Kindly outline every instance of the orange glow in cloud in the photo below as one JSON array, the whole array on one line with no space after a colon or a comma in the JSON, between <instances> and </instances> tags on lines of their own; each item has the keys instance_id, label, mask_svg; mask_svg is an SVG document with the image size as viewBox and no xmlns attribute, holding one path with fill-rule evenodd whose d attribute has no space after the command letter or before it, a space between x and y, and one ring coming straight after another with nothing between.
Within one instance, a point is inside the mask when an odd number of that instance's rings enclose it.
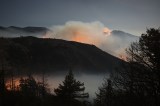
<instances>
[{"instance_id":1,"label":"orange glow in cloud","mask_svg":"<svg viewBox=\"0 0 160 106\"><path fill-rule=\"evenodd\" d=\"M110 35L111 31L110 29L106 28L104 28L103 31L104 34L108 36Z\"/></svg>"},{"instance_id":2,"label":"orange glow in cloud","mask_svg":"<svg viewBox=\"0 0 160 106\"><path fill-rule=\"evenodd\" d=\"M70 40L83 43L88 42L88 38L85 36L78 35L74 37Z\"/></svg>"},{"instance_id":3,"label":"orange glow in cloud","mask_svg":"<svg viewBox=\"0 0 160 106\"><path fill-rule=\"evenodd\" d=\"M100 43L99 40L96 39L91 37L92 36L88 35L90 34L83 31L74 31L73 35L74 33L74 36L69 40L83 43L92 44L98 45L96 44Z\"/></svg>"},{"instance_id":4,"label":"orange glow in cloud","mask_svg":"<svg viewBox=\"0 0 160 106\"><path fill-rule=\"evenodd\" d=\"M119 54L119 58L125 61L127 61L126 55L122 54Z\"/></svg>"},{"instance_id":5,"label":"orange glow in cloud","mask_svg":"<svg viewBox=\"0 0 160 106\"><path fill-rule=\"evenodd\" d=\"M84 43L96 45L97 47L101 47L102 44L103 46L106 42L107 36L109 36L111 32L112 31L108 28L102 23L98 21L86 23L78 21L69 21L67 22L63 25L58 25L51 27L52 33L53 34L48 34L43 37L45 38L49 37L52 38L62 39L66 40L79 42Z\"/></svg>"},{"instance_id":6,"label":"orange glow in cloud","mask_svg":"<svg viewBox=\"0 0 160 106\"><path fill-rule=\"evenodd\" d=\"M73 32L74 36L70 39L73 41L84 43L88 42L89 38L85 35L88 35L82 31L75 31Z\"/></svg>"}]
</instances>

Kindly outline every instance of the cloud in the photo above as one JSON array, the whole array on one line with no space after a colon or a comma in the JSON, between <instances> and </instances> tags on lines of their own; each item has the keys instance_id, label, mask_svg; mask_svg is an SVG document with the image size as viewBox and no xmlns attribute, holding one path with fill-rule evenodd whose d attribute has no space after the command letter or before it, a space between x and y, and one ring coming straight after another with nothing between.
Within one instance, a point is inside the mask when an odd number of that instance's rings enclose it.
<instances>
[{"instance_id":1,"label":"cloud","mask_svg":"<svg viewBox=\"0 0 160 106\"><path fill-rule=\"evenodd\" d=\"M91 44L95 45L101 49L113 55L119 57L123 57L119 55L125 55L125 49L129 46L130 42L134 41L136 39L133 39L132 35L129 34L122 31L112 31L102 23L98 21L92 22L89 23L89 22L73 21L69 21L62 25L57 25L53 26L50 28L52 32L51 33L44 36L42 37L47 38L51 38L62 39L70 41L75 41L83 43ZM113 32L115 33L112 33Z\"/></svg>"},{"instance_id":2,"label":"cloud","mask_svg":"<svg viewBox=\"0 0 160 106\"><path fill-rule=\"evenodd\" d=\"M83 43L93 44L97 46L100 46L103 40L107 38L105 36L109 35L111 31L109 28L105 27L102 23L98 21L89 23L86 23L78 21L69 21L64 24L66 25L60 25L54 26L50 28L53 32L53 33L47 36L44 37L47 37L61 39L67 40L80 42Z\"/></svg>"}]
</instances>

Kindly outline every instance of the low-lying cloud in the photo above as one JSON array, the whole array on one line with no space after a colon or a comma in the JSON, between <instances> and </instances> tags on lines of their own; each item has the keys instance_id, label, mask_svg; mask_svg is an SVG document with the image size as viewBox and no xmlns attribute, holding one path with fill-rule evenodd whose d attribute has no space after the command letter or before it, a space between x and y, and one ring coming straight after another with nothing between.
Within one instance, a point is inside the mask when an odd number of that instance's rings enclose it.
<instances>
[{"instance_id":1,"label":"low-lying cloud","mask_svg":"<svg viewBox=\"0 0 160 106\"><path fill-rule=\"evenodd\" d=\"M50 28L52 32L51 34L47 34L47 35L42 37L51 38L62 39L71 41L75 41L83 43L91 44L95 45L101 49L113 55L119 57L123 57L120 55L125 55L125 49L134 39L131 37L127 35L127 37L125 36L120 36L122 35L117 36L113 35L111 30L102 23L98 21L88 23L77 21L69 21L62 25L56 25ZM126 34L128 33L123 33Z\"/></svg>"},{"instance_id":2,"label":"low-lying cloud","mask_svg":"<svg viewBox=\"0 0 160 106\"><path fill-rule=\"evenodd\" d=\"M60 25L54 26L50 28L53 32L53 33L47 36L44 37L47 37L61 39L67 40L80 42L83 43L93 44L99 47L100 47L101 43L104 42L105 42L106 36L108 36L110 34L111 30L103 25L102 23L98 21L89 23L86 23L78 21L68 21L70 22L66 22L65 25Z\"/></svg>"},{"instance_id":3,"label":"low-lying cloud","mask_svg":"<svg viewBox=\"0 0 160 106\"><path fill-rule=\"evenodd\" d=\"M62 39L70 41L75 41L83 43L91 44L95 45L101 49L115 56L119 57L123 57L124 54L125 56L125 48L127 48L131 42L135 41L135 36L133 36L130 34L126 33L122 31L117 31L113 30L113 31L107 27L102 23L98 21L92 22L71 21L70 21L69 21L62 25L55 25L49 28L50 29L43 27L23 27L25 28L10 26L12 27L1 27L0 30L0 37L10 37L29 36L34 36L42 38L51 38Z\"/></svg>"}]
</instances>

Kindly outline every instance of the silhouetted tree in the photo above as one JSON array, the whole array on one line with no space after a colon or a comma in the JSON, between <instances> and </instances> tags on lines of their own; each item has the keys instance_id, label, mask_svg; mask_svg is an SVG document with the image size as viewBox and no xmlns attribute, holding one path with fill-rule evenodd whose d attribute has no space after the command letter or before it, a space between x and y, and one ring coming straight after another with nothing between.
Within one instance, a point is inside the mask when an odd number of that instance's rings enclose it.
<instances>
[{"instance_id":1,"label":"silhouetted tree","mask_svg":"<svg viewBox=\"0 0 160 106\"><path fill-rule=\"evenodd\" d=\"M128 63L125 67L125 69L123 70L119 70L117 71L118 73L114 75L114 84L118 86L117 87L123 91L125 95L124 96L126 103L126 105L132 105L157 106L160 104L160 57L160 29L156 29L152 28L151 29L147 29L146 34L142 34L138 42L133 42L127 50L128 58L127 56Z\"/></svg>"},{"instance_id":2,"label":"silhouetted tree","mask_svg":"<svg viewBox=\"0 0 160 106\"><path fill-rule=\"evenodd\" d=\"M143 86L143 91L145 91L144 93L150 97L153 97L155 100L155 105L159 105L160 103L160 102L157 101L160 101L160 29L156 29L152 28L151 29L147 29L146 34L142 34L139 40L139 42L132 43L130 47L127 51L127 53L133 58L129 58L129 62L133 64L134 63L141 64L139 65L143 66L143 70L142 67L139 71L139 74L141 74L141 77L139 78L142 83L143 80L143 85L140 86Z\"/></svg>"},{"instance_id":3,"label":"silhouetted tree","mask_svg":"<svg viewBox=\"0 0 160 106\"><path fill-rule=\"evenodd\" d=\"M34 78L30 75L29 74L28 78L25 79L23 78L20 79L20 83L19 87L20 85L20 90L22 93L23 94L26 96L36 96L37 94L38 85L37 84Z\"/></svg>"},{"instance_id":4,"label":"silhouetted tree","mask_svg":"<svg viewBox=\"0 0 160 106\"><path fill-rule=\"evenodd\" d=\"M6 88L5 84L6 80L6 74L9 68L8 61L7 57L8 59L8 55L5 50L5 48L6 50L5 45L1 45L0 48L0 104L4 105L6 92Z\"/></svg>"},{"instance_id":5,"label":"silhouetted tree","mask_svg":"<svg viewBox=\"0 0 160 106\"><path fill-rule=\"evenodd\" d=\"M41 91L42 97L44 98L47 92L47 87L48 85L46 81L45 75L45 71L42 71L42 82L39 82L38 86L39 84L39 88L42 88L40 89Z\"/></svg>"},{"instance_id":6,"label":"silhouetted tree","mask_svg":"<svg viewBox=\"0 0 160 106\"><path fill-rule=\"evenodd\" d=\"M64 100L67 100L65 101L69 104L67 105L71 105L71 101L76 98L88 98L89 96L89 94L88 93L84 93L85 87L84 88L84 83L79 82L81 81L76 81L76 79L75 79L73 74L72 71L69 71L68 75L66 75L65 80L64 79L63 84L59 84L58 88L56 89L54 89L54 91L56 95L57 96Z\"/></svg>"},{"instance_id":7,"label":"silhouetted tree","mask_svg":"<svg viewBox=\"0 0 160 106\"><path fill-rule=\"evenodd\" d=\"M113 106L113 100L114 94L112 85L112 81L109 79L105 79L103 85L102 83L102 87L99 87L99 91L100 92L96 93L96 99L94 101L95 106Z\"/></svg>"},{"instance_id":8,"label":"silhouetted tree","mask_svg":"<svg viewBox=\"0 0 160 106\"><path fill-rule=\"evenodd\" d=\"M19 84L20 90L24 96L32 96L43 97L45 92L46 95L47 93L47 87L42 83L44 82L36 82L36 80L30 75L29 74L28 78L21 78L20 81L20 86Z\"/></svg>"}]
</instances>

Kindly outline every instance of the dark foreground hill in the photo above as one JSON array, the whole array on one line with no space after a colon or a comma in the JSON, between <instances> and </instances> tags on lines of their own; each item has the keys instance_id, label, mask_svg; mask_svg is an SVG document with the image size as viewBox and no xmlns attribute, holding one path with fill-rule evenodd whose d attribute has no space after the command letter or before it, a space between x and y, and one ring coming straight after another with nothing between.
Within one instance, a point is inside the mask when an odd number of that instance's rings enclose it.
<instances>
[{"instance_id":1,"label":"dark foreground hill","mask_svg":"<svg viewBox=\"0 0 160 106\"><path fill-rule=\"evenodd\" d=\"M82 71L88 73L95 73L110 72L115 69L119 68L123 68L123 64L125 64L125 62L101 50L95 46L93 45L85 44L71 41L67 41L58 39L46 39L33 37L29 36L29 37L8 38L0 38L0 55L1 59L0 64L5 63L7 67L9 66L14 69L16 70L23 71L28 70L32 72L38 72L42 71L49 72L55 72L67 70L72 69L75 71Z\"/></svg>"}]
</instances>

